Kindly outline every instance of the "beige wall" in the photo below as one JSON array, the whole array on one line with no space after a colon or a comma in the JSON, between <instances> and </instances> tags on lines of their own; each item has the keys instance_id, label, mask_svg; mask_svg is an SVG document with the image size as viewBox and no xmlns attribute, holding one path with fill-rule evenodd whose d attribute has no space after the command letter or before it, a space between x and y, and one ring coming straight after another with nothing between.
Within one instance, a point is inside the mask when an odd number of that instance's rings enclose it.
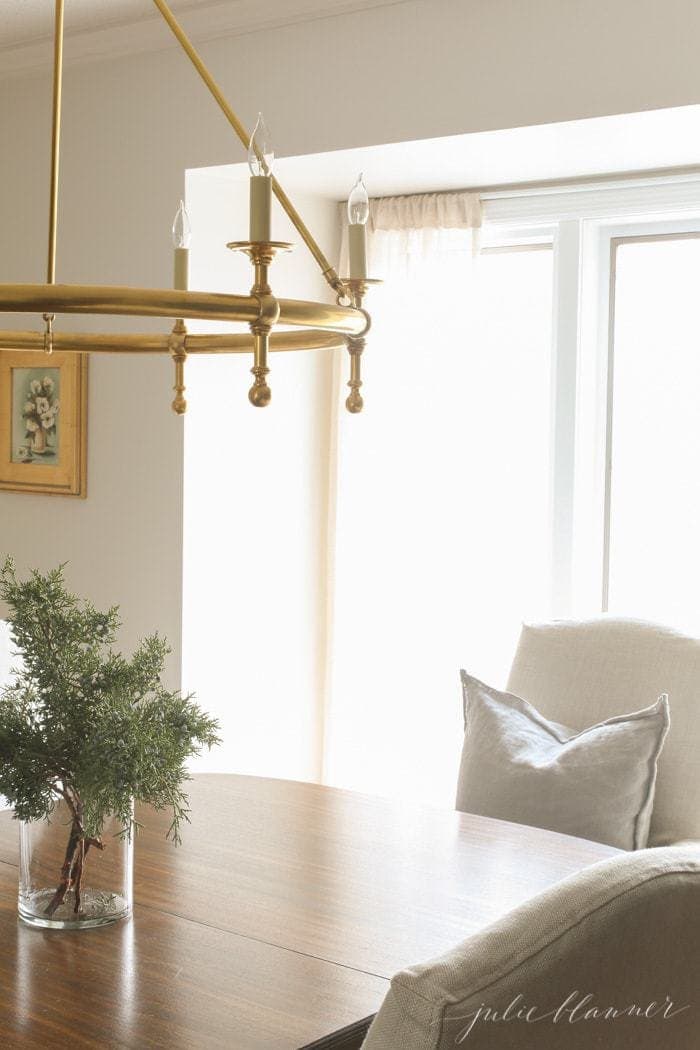
<instances>
[{"instance_id":1,"label":"beige wall","mask_svg":"<svg viewBox=\"0 0 700 1050\"><path fill-rule=\"evenodd\" d=\"M700 4L691 0L489 0L421 0L205 44L201 50L244 119L251 124L259 107L265 112L280 154L295 154L685 104L700 100L696 53L700 32ZM156 624L176 645L170 676L177 679L180 657L183 444L181 422L169 412L170 368L166 361L127 362L117 358L92 361L90 383L89 496L87 501L0 494L0 550L14 552L22 565L49 565L69 559L71 583L101 603L121 602L128 625L127 644ZM68 69L66 77L59 264L60 279L167 286L171 273L169 229L186 168L240 160L242 151L182 56L174 50ZM0 80L0 281L43 280L49 128L49 81L35 78Z\"/></svg>"},{"instance_id":2,"label":"beige wall","mask_svg":"<svg viewBox=\"0 0 700 1050\"><path fill-rule=\"evenodd\" d=\"M179 677L181 550L182 425L169 410L171 373L168 362L154 359L128 363L117 356L90 361L89 393L88 498L84 500L0 493L0 551L13 553L21 567L48 567L68 560L70 584L100 605L121 604L126 625L123 641L129 649L139 637L157 627L176 648L168 671L171 682ZM91 92L82 79L96 79L96 69L84 69L75 77L68 76L66 140L58 264L59 280L153 285L168 282L168 228L182 180L181 166L160 181L142 152L140 161L128 158L121 138L103 125L100 136L93 136L78 115ZM13 145L0 159L0 281L42 281L45 251L47 126L44 84L0 82L0 135ZM62 318L58 323L65 328L89 328L89 320ZM128 327L124 322L112 321L115 330ZM36 327L37 318L28 318L27 327Z\"/></svg>"}]
</instances>

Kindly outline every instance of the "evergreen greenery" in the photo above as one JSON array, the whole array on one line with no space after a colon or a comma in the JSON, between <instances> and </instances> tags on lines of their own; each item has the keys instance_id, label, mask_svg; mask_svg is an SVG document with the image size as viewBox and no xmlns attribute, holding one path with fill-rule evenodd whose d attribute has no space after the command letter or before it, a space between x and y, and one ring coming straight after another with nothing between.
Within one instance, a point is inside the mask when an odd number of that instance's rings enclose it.
<instances>
[{"instance_id":1,"label":"evergreen greenery","mask_svg":"<svg viewBox=\"0 0 700 1050\"><path fill-rule=\"evenodd\" d=\"M31 821L49 817L58 799L64 800L73 816L65 862L55 896L46 913L53 914L72 887L79 911L83 863L90 846L105 849L100 837L107 816L114 814L126 835L132 833L132 802L140 802L171 811L172 821L168 835L178 842L181 822L188 817L187 797L183 789L188 758L219 742L217 722L202 712L191 696L165 690L160 680L168 643L156 634L142 640L130 660L111 649L120 625L117 606L103 612L67 591L63 566L44 574L34 570L25 581L17 578L11 558L0 569L0 598L10 607L11 635L21 662L13 671L13 681L0 691L0 791L14 807L16 818Z\"/></svg>"}]
</instances>

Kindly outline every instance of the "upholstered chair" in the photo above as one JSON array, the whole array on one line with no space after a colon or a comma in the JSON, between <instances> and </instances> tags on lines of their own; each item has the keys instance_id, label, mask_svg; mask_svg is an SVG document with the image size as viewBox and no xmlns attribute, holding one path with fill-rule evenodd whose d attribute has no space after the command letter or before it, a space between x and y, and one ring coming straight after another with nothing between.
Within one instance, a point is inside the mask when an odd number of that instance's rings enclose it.
<instances>
[{"instance_id":1,"label":"upholstered chair","mask_svg":"<svg viewBox=\"0 0 700 1050\"><path fill-rule=\"evenodd\" d=\"M506 689L533 703L545 717L578 731L607 718L648 707L663 693L668 693L671 724L659 762L649 846L656 846L700 839L700 640L648 622L600 616L592 620L523 625Z\"/></svg>"},{"instance_id":2,"label":"upholstered chair","mask_svg":"<svg viewBox=\"0 0 700 1050\"><path fill-rule=\"evenodd\" d=\"M694 844L626 853L590 867L561 882L439 958L397 974L363 1044L363 1050L527 1050L588 1050L599 1046L610 1050L696 1050L700 1043L700 845Z\"/></svg>"}]
</instances>

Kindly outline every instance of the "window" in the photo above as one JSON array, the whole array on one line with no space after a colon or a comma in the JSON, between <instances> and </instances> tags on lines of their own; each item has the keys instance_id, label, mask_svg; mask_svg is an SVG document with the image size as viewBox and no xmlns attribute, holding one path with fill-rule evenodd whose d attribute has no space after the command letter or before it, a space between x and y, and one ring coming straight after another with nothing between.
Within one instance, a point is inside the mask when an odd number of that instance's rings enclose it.
<instances>
[{"instance_id":1,"label":"window","mask_svg":"<svg viewBox=\"0 0 700 1050\"><path fill-rule=\"evenodd\" d=\"M367 354L367 416L346 443L341 437L331 698L326 737L326 781L358 789L451 804L462 730L457 673L460 665L496 684L504 683L522 619L594 615L604 611L655 619L699 632L700 535L700 354L695 287L700 264L700 186L649 185L513 195L487 200L482 254L462 310L470 331L436 329L435 311L426 307L417 326L415 311L430 282L406 286L404 302L414 304L411 326L383 325L379 310L372 346L381 346L382 362Z\"/></svg>"},{"instance_id":2,"label":"window","mask_svg":"<svg viewBox=\"0 0 700 1050\"><path fill-rule=\"evenodd\" d=\"M470 250L434 250L412 259L403 277L376 295L372 337L365 364L365 411L359 420L342 416L339 442L331 678L325 780L339 786L449 805L453 802L462 724L459 667L491 681L504 681L523 616L544 617L549 611L550 425L552 278L552 244L520 244L491 238L474 269ZM454 315L435 306L454 302Z\"/></svg>"},{"instance_id":3,"label":"window","mask_svg":"<svg viewBox=\"0 0 700 1050\"><path fill-rule=\"evenodd\" d=\"M278 400L270 417L228 411L228 390L244 387L247 360L190 361L187 381L194 395L186 428L184 682L197 684L204 705L221 716L228 747L202 759L199 767L316 780L352 789L452 805L462 733L459 667L498 686L505 682L522 620L614 613L651 618L700 633L700 552L700 343L695 291L700 267L700 182L684 180L487 194L479 260L474 266L472 232L449 227L403 238L402 261L370 301L374 324L363 363L365 411L359 418L337 411L348 360L327 355L278 355L274 363ZM230 186L204 177L189 203L201 209L198 226L218 241L218 199L230 201ZM335 230L336 204L316 201L317 221ZM230 253L222 253L217 272L222 291L233 285ZM314 294L318 274L310 263L308 288L289 289L291 295Z\"/></svg>"},{"instance_id":4,"label":"window","mask_svg":"<svg viewBox=\"0 0 700 1050\"><path fill-rule=\"evenodd\" d=\"M700 552L700 333L697 284L700 271L700 234L667 234L614 240L614 324L611 334L611 392L608 562L605 599L609 610L676 624L700 634Z\"/></svg>"}]
</instances>

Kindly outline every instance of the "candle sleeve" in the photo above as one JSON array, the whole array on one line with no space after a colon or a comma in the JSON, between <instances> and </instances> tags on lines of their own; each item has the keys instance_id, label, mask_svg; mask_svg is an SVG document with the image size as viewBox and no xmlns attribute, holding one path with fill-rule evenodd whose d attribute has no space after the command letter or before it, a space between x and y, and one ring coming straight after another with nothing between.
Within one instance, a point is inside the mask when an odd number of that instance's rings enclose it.
<instances>
[{"instance_id":1,"label":"candle sleeve","mask_svg":"<svg viewBox=\"0 0 700 1050\"><path fill-rule=\"evenodd\" d=\"M174 248L174 275L173 286L175 290L180 290L184 291L188 290L189 264L189 249L185 248Z\"/></svg>"},{"instance_id":2,"label":"candle sleeve","mask_svg":"<svg viewBox=\"0 0 700 1050\"><path fill-rule=\"evenodd\" d=\"M265 242L270 241L271 222L271 210L272 180L270 176L253 176L250 180L250 242Z\"/></svg>"},{"instance_id":3,"label":"candle sleeve","mask_svg":"<svg viewBox=\"0 0 700 1050\"><path fill-rule=\"evenodd\" d=\"M365 278L367 274L366 239L366 228L364 224L356 223L351 223L348 227L349 240L348 244L349 250L350 278Z\"/></svg>"}]
</instances>

